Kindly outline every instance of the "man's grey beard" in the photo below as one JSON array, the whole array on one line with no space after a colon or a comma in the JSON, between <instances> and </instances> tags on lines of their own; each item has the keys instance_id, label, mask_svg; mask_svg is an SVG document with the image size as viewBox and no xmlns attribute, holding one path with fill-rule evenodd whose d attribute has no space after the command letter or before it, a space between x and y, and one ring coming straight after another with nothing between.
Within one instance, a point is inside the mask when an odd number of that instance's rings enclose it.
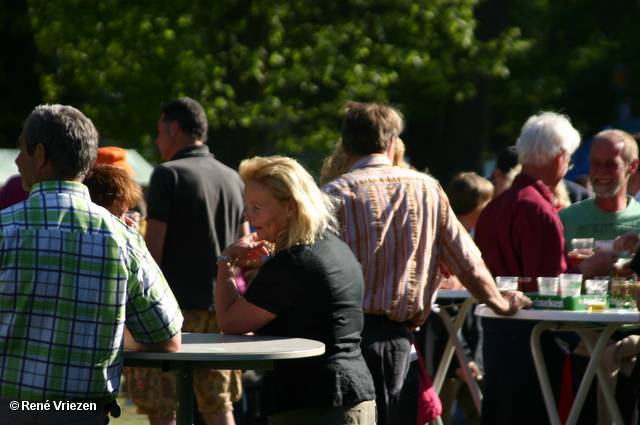
<instances>
[{"instance_id":1,"label":"man's grey beard","mask_svg":"<svg viewBox=\"0 0 640 425\"><path fill-rule=\"evenodd\" d=\"M591 184L594 192L596 196L605 197L611 197L617 194L624 186L626 182L624 180L617 185L613 186L600 186L597 182L596 184L592 179Z\"/></svg>"}]
</instances>

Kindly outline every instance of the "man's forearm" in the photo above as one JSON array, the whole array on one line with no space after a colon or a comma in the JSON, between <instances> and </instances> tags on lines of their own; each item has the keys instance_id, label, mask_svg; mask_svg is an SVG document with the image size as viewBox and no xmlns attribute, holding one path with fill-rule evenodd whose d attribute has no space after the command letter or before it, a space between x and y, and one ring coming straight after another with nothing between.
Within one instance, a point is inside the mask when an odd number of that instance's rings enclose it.
<instances>
[{"instance_id":1,"label":"man's forearm","mask_svg":"<svg viewBox=\"0 0 640 425\"><path fill-rule=\"evenodd\" d=\"M496 314L505 315L513 314L509 302L502 297L496 286L491 275L484 265L484 263L479 263L471 269L456 276L467 289L468 289L472 296L492 309Z\"/></svg>"},{"instance_id":2,"label":"man's forearm","mask_svg":"<svg viewBox=\"0 0 640 425\"><path fill-rule=\"evenodd\" d=\"M135 341L129 330L125 326L124 343L124 348L136 351L145 351L168 352L177 352L181 346L181 331L179 331L170 339L161 343L149 344L142 343Z\"/></svg>"}]
</instances>

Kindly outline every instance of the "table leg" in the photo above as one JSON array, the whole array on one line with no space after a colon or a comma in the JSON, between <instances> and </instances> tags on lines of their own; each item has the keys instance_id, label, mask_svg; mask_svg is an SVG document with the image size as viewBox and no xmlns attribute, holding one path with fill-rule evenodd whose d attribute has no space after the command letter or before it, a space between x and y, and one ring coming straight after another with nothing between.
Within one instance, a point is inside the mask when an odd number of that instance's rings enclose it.
<instances>
[{"instance_id":1,"label":"table leg","mask_svg":"<svg viewBox=\"0 0 640 425\"><path fill-rule=\"evenodd\" d=\"M541 333L545 330L558 330L563 329L581 331L582 329L579 324L571 326L563 326L562 322L544 321L537 324L534 328L531 335L531 346L533 358L551 425L561 425L556 404L543 355L540 342ZM573 425L577 422L590 386L596 372L604 378L605 374L599 363L602 353L611 334L623 324L617 323L609 323L601 333L595 346L592 341L584 339L591 353L591 357L577 393L569 417L564 425ZM616 424L623 424L618 407L609 385L601 378L599 382L603 389Z\"/></svg>"},{"instance_id":2,"label":"table leg","mask_svg":"<svg viewBox=\"0 0 640 425\"><path fill-rule=\"evenodd\" d=\"M615 398L615 390L611 388L607 375L600 361L603 352L612 333L623 325L616 323L610 323L600 334L594 348L593 342L584 331L577 331L589 350L591 357L581 383L569 416L567 420L567 424L577 423L578 419L595 373L598 375L598 383L602 389L608 406L613 417L614 423L624 425L623 419Z\"/></svg>"},{"instance_id":3,"label":"table leg","mask_svg":"<svg viewBox=\"0 0 640 425\"><path fill-rule=\"evenodd\" d=\"M445 308L440 308L439 314L450 336L446 346L437 371L434 377L433 385L436 392L440 393L442 386L454 352L456 353L464 375L468 383L470 392L477 410L481 415L482 401L482 394L478 384L471 372L468 366L469 360L465 354L459 338L460 331L470 307L477 301L472 298L468 298L462 305L456 317L455 322L451 321L451 316L446 312Z\"/></svg>"},{"instance_id":4,"label":"table leg","mask_svg":"<svg viewBox=\"0 0 640 425\"><path fill-rule=\"evenodd\" d=\"M559 418L558 412L553 393L540 343L540 336L544 330L555 329L559 326L554 322L546 322L544 321L537 324L534 328L530 336L532 354L545 404L551 425L562 425Z\"/></svg>"},{"instance_id":5,"label":"table leg","mask_svg":"<svg viewBox=\"0 0 640 425\"><path fill-rule=\"evenodd\" d=\"M193 368L187 363L182 366L176 373L177 377L176 379L177 383L176 392L177 390L177 400L176 425L193 425Z\"/></svg>"}]
</instances>

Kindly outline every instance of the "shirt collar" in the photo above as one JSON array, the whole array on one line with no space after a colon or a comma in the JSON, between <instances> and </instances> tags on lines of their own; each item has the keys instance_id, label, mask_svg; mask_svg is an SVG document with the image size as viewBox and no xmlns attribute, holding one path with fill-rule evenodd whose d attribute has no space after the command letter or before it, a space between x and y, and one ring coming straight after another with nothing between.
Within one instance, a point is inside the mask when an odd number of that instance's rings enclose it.
<instances>
[{"instance_id":1,"label":"shirt collar","mask_svg":"<svg viewBox=\"0 0 640 425\"><path fill-rule=\"evenodd\" d=\"M73 195L84 197L90 200L90 195L87 186L81 183L66 181L43 181L33 185L29 197L41 196L52 193L69 193Z\"/></svg>"},{"instance_id":2,"label":"shirt collar","mask_svg":"<svg viewBox=\"0 0 640 425\"><path fill-rule=\"evenodd\" d=\"M554 198L553 194L549 188L540 180L538 180L533 177L529 175L524 173L519 173L515 178L512 185L518 188L523 188L527 186L531 186L537 190L552 206Z\"/></svg>"},{"instance_id":3,"label":"shirt collar","mask_svg":"<svg viewBox=\"0 0 640 425\"><path fill-rule=\"evenodd\" d=\"M392 166L390 159L384 154L371 154L373 155L366 156L359 159L350 167L348 171L352 171L356 169L369 167L380 166Z\"/></svg>"},{"instance_id":4,"label":"shirt collar","mask_svg":"<svg viewBox=\"0 0 640 425\"><path fill-rule=\"evenodd\" d=\"M209 150L208 146L203 144L201 145L192 144L185 147L181 149L175 153L171 160L174 160L188 157L203 156L208 156L212 155Z\"/></svg>"}]
</instances>

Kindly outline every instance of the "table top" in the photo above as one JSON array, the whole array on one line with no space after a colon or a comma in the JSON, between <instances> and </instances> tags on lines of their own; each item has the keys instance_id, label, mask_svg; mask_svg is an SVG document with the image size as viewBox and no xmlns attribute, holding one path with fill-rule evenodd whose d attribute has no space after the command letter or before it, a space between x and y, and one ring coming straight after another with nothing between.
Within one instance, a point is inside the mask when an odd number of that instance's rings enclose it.
<instances>
[{"instance_id":1,"label":"table top","mask_svg":"<svg viewBox=\"0 0 640 425\"><path fill-rule=\"evenodd\" d=\"M467 289L439 289L437 292L436 298L468 298L472 296Z\"/></svg>"},{"instance_id":2,"label":"table top","mask_svg":"<svg viewBox=\"0 0 640 425\"><path fill-rule=\"evenodd\" d=\"M174 353L160 352L149 352L124 350L124 360L153 360L186 361L192 362L201 361L244 361L293 359L317 356L325 353L325 347L323 343L309 339L266 336L232 335L189 333L182 333L182 345L179 351Z\"/></svg>"},{"instance_id":3,"label":"table top","mask_svg":"<svg viewBox=\"0 0 640 425\"><path fill-rule=\"evenodd\" d=\"M556 321L579 322L608 322L631 323L636 323L640 322L640 312L636 309L612 309L601 312L590 313L586 311L556 310L532 309L518 311L512 316L504 316L498 315L485 305L481 304L476 307L475 312L477 316L492 318L507 318L521 320L543 320Z\"/></svg>"}]
</instances>

